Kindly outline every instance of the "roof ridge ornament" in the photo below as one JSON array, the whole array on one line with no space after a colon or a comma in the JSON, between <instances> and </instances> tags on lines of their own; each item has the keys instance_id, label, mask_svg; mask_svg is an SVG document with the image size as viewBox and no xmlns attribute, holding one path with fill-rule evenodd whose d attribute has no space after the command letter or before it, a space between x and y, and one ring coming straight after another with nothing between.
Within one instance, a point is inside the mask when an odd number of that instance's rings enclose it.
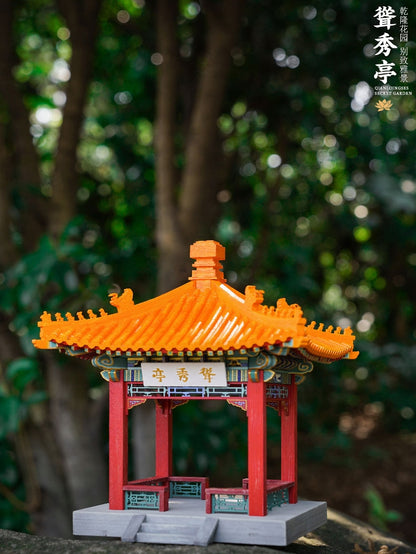
<instances>
[{"instance_id":1,"label":"roof ridge ornament","mask_svg":"<svg viewBox=\"0 0 416 554\"><path fill-rule=\"evenodd\" d=\"M263 303L264 295L264 291L258 289L253 285L247 285L245 288L245 305L251 309L255 310L259 310Z\"/></svg>"},{"instance_id":2,"label":"roof ridge ornament","mask_svg":"<svg viewBox=\"0 0 416 554\"><path fill-rule=\"evenodd\" d=\"M190 247L190 257L196 260L193 265L194 269L189 280L195 281L195 287L201 290L210 288L212 279L224 283L227 281L224 277L222 265L220 261L225 260L225 247L218 242L213 240L207 240L205 241L195 241Z\"/></svg>"},{"instance_id":3,"label":"roof ridge ornament","mask_svg":"<svg viewBox=\"0 0 416 554\"><path fill-rule=\"evenodd\" d=\"M125 288L120 296L117 292L113 292L109 294L110 302L111 305L117 308L118 312L125 311L134 306L133 295L133 291L129 288Z\"/></svg>"}]
</instances>

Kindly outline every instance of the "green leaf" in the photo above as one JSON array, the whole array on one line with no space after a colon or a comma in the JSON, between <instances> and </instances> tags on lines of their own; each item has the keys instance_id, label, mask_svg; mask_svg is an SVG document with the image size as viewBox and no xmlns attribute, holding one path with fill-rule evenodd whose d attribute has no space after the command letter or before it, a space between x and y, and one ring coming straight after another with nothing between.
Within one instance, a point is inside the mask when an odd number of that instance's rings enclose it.
<instances>
[{"instance_id":1,"label":"green leaf","mask_svg":"<svg viewBox=\"0 0 416 554\"><path fill-rule=\"evenodd\" d=\"M19 427L20 423L22 419L22 405L19 399L15 397L10 397L0 396L0 439L6 437L9 433L13 433L17 431Z\"/></svg>"},{"instance_id":2,"label":"green leaf","mask_svg":"<svg viewBox=\"0 0 416 554\"><path fill-rule=\"evenodd\" d=\"M31 358L19 358L9 363L6 370L6 375L14 387L19 391L23 391L27 384L33 381L39 376L38 365L36 360Z\"/></svg>"},{"instance_id":3,"label":"green leaf","mask_svg":"<svg viewBox=\"0 0 416 554\"><path fill-rule=\"evenodd\" d=\"M39 403L44 401L47 399L47 395L46 391L36 391L27 398L25 399L25 403L29 405L31 405Z\"/></svg>"}]
</instances>

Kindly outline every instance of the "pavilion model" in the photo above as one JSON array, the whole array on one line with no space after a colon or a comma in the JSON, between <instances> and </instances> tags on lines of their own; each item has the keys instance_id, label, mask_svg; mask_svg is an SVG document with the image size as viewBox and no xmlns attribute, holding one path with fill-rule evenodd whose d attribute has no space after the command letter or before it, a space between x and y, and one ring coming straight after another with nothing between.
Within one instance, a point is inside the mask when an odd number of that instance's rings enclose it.
<instances>
[{"instance_id":1,"label":"pavilion model","mask_svg":"<svg viewBox=\"0 0 416 554\"><path fill-rule=\"evenodd\" d=\"M108 315L102 308L98 316L88 309L88 319L79 311L76 319L68 312L65 320L58 312L54 319L45 311L40 320L40 339L34 341L36 348L57 349L69 355L90 359L109 383L109 504L74 512L74 534L117 536L128 541L200 544L214 542L285 545L326 522L326 502L297 501L297 386L313 368L313 361L327 363L344 358L354 359L359 355L354 349L354 337L351 330L307 323L298 304L289 305L282 297L273 308L263 305L263 291L247 285L244 295L227 285L220 262L225 259L225 249L218 241L198 241L189 247L194 269L188 283L148 301L134 304L132 291L126 288L122 295L110 294L110 303L118 311ZM244 479L240 488L211 488L207 477L174 476L172 469L172 409L190 400L223 400L246 411L248 430L248 478ZM128 482L128 411L147 401L154 401L156 412L155 476ZM281 479L268 479L266 473L267 459L266 406L277 411L281 419Z\"/></svg>"}]
</instances>

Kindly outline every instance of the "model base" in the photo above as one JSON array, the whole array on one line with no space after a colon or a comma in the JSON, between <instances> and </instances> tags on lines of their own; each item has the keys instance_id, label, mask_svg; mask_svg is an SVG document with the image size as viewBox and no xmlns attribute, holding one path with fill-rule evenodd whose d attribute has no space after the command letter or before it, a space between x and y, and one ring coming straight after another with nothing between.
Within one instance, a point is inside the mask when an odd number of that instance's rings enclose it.
<instances>
[{"instance_id":1,"label":"model base","mask_svg":"<svg viewBox=\"0 0 416 554\"><path fill-rule=\"evenodd\" d=\"M80 536L95 536L120 537L122 541L147 543L208 545L213 542L281 546L285 546L327 522L326 502L300 501L295 504L287 504L274 508L264 517L251 516L234 513L205 514L205 501L196 499L169 499L169 511L165 512L138 509L122 510L110 510L108 504L78 510L73 513L73 534Z\"/></svg>"}]
</instances>

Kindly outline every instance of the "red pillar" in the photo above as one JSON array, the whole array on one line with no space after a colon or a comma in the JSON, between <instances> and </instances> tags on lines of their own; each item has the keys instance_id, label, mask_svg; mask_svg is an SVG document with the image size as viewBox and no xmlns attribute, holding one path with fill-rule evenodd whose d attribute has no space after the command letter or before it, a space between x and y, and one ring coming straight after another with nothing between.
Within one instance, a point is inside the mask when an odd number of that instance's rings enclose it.
<instances>
[{"instance_id":1,"label":"red pillar","mask_svg":"<svg viewBox=\"0 0 416 554\"><path fill-rule=\"evenodd\" d=\"M254 382L249 378L247 386L247 394L248 440L248 475L249 497L249 515L260 516L265 516L267 513L267 493L266 489L267 469L267 432L266 409L266 385L263 380L263 371L258 371L258 381Z\"/></svg>"},{"instance_id":2,"label":"red pillar","mask_svg":"<svg viewBox=\"0 0 416 554\"><path fill-rule=\"evenodd\" d=\"M128 454L128 426L126 402L126 395L123 371L119 371L120 381L116 382L110 381L109 384L109 508L115 510L124 510L124 496L123 487L127 482Z\"/></svg>"},{"instance_id":3,"label":"red pillar","mask_svg":"<svg viewBox=\"0 0 416 554\"><path fill-rule=\"evenodd\" d=\"M290 481L296 483L289 490L289 499L290 503L297 503L297 386L295 383L295 376L291 375L291 382L288 386L289 391L288 398L288 415L282 409L281 422L281 479L284 481Z\"/></svg>"},{"instance_id":4,"label":"red pillar","mask_svg":"<svg viewBox=\"0 0 416 554\"><path fill-rule=\"evenodd\" d=\"M155 460L155 473L156 477L168 477L172 475L172 415L171 400L161 400L155 402L156 406L156 437L155 441L156 445Z\"/></svg>"}]
</instances>

